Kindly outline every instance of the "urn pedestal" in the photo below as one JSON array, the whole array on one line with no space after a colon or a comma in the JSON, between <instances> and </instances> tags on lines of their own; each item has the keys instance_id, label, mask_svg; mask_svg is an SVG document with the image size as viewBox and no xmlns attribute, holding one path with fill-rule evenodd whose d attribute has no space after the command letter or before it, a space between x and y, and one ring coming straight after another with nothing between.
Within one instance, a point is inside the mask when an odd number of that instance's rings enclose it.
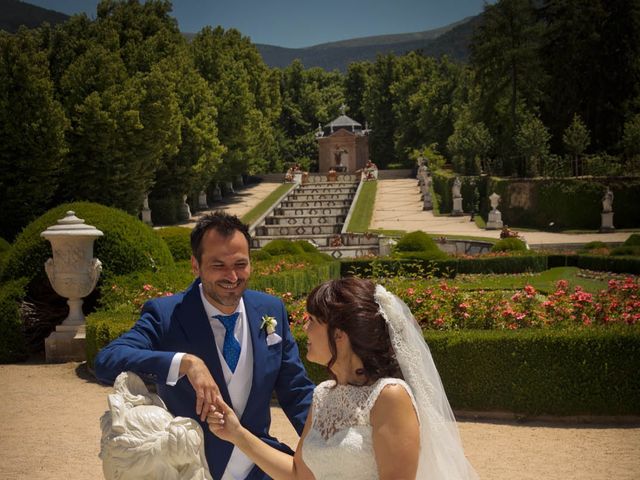
<instances>
[{"instance_id":1,"label":"urn pedestal","mask_svg":"<svg viewBox=\"0 0 640 480\"><path fill-rule=\"evenodd\" d=\"M463 213L462 204L462 198L460 197L458 198L454 198L453 201L453 207L451 215L454 216L462 216L464 212Z\"/></svg>"},{"instance_id":2,"label":"urn pedestal","mask_svg":"<svg viewBox=\"0 0 640 480\"><path fill-rule=\"evenodd\" d=\"M613 224L613 218L614 212L604 212L602 213L601 214L601 223L600 232L612 232L616 229L615 228Z\"/></svg>"},{"instance_id":3,"label":"urn pedestal","mask_svg":"<svg viewBox=\"0 0 640 480\"><path fill-rule=\"evenodd\" d=\"M51 243L53 256L45 262L45 270L53 288L59 295L68 299L69 313L67 317L45 341L45 356L47 362L81 361L86 359L85 348L85 319L82 309L83 298L90 294L96 286L102 267L100 260L93 258L93 242L104 233L89 225L85 225L84 220L78 218L73 211L68 211L65 217L40 234Z\"/></svg>"},{"instance_id":4,"label":"urn pedestal","mask_svg":"<svg viewBox=\"0 0 640 480\"><path fill-rule=\"evenodd\" d=\"M501 212L498 210L494 210L489 212L488 217L488 221L486 225L486 230L494 230L503 228L503 222L501 218Z\"/></svg>"}]
</instances>

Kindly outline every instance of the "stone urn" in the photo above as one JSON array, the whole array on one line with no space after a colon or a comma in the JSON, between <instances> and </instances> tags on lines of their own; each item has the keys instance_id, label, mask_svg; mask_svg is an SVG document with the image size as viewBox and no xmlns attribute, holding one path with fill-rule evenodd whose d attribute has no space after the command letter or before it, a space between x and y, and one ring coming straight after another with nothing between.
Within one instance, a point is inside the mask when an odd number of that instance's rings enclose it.
<instances>
[{"instance_id":1,"label":"stone urn","mask_svg":"<svg viewBox=\"0 0 640 480\"><path fill-rule=\"evenodd\" d=\"M60 361L85 360L84 348L85 318L82 310L83 298L90 294L96 286L102 267L101 261L93 257L93 244L96 239L103 236L103 232L90 225L86 225L85 221L75 216L75 212L68 211L65 217L40 234L51 243L53 256L45 262L45 270L53 288L59 295L68 299L69 313L67 317L45 341L46 360L52 362Z\"/></svg>"}]
</instances>

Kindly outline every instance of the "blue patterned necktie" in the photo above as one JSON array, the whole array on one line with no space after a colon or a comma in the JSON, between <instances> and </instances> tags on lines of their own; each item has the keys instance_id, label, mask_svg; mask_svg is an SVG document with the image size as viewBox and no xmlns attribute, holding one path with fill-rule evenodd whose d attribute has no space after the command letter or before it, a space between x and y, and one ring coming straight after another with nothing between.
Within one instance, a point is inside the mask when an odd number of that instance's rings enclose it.
<instances>
[{"instance_id":1,"label":"blue patterned necktie","mask_svg":"<svg viewBox=\"0 0 640 480\"><path fill-rule=\"evenodd\" d=\"M220 321L224 326L226 331L223 346L223 356L227 364L232 372L236 372L235 371L240 355L241 348L240 344L234 335L234 329L240 312L236 312L230 315L215 315L214 317L220 320Z\"/></svg>"}]
</instances>

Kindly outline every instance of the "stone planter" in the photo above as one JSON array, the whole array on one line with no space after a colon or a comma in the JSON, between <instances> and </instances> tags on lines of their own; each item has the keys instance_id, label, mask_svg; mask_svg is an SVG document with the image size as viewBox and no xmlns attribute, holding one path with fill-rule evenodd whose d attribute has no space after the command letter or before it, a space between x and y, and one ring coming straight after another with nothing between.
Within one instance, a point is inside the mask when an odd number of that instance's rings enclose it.
<instances>
[{"instance_id":1,"label":"stone planter","mask_svg":"<svg viewBox=\"0 0 640 480\"><path fill-rule=\"evenodd\" d=\"M83 298L90 294L96 286L102 267L101 261L93 257L93 242L104 234L75 215L74 211L68 211L65 217L40 234L51 243L53 257L45 261L45 270L53 288L60 296L68 298L69 312L67 317L45 341L45 353L47 362L81 361L85 359L85 319L82 309Z\"/></svg>"}]
</instances>

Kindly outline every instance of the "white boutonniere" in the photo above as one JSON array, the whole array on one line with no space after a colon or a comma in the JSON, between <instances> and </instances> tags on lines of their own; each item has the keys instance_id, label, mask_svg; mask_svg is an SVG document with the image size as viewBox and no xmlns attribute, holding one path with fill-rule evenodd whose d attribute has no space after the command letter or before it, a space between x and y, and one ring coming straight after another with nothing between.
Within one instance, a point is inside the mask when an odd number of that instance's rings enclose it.
<instances>
[{"instance_id":1,"label":"white boutonniere","mask_svg":"<svg viewBox=\"0 0 640 480\"><path fill-rule=\"evenodd\" d=\"M271 346L281 342L282 338L275 332L275 328L277 325L277 321L273 316L263 315L262 320L261 329L264 329L267 335L266 340L268 346Z\"/></svg>"}]
</instances>

